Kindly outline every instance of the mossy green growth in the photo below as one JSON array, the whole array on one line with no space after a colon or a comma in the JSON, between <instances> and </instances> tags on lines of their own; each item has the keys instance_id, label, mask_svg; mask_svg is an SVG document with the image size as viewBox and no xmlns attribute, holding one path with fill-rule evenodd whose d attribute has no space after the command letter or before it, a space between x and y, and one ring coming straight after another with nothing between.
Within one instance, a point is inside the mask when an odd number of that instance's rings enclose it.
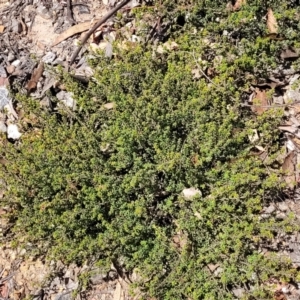
<instances>
[{"instance_id":1,"label":"mossy green growth","mask_svg":"<svg viewBox=\"0 0 300 300\"><path fill-rule=\"evenodd\" d=\"M245 287L244 299L272 299L272 288L265 283L271 278L287 281L293 280L297 274L288 261L273 253L264 256L260 246L270 244L279 232L291 232L297 228L293 216L278 222L273 215L265 219L259 214L268 201L275 201L283 186L278 175L269 171L265 164L272 165L272 159L264 163L250 152L249 134L256 128L262 136L257 143L275 157L280 149L276 128L283 114L281 109L272 109L257 117L239 104L254 77L265 77L271 67L279 63L277 52L288 42L258 37L261 26L260 20L251 23L255 34L253 40L241 39L238 44L222 33L224 22L218 23L214 19L206 18L208 33L194 20L200 10L196 9L190 20L180 31L170 35L169 40L178 43L175 50L161 52L150 46L144 47L137 44L126 50L114 44L114 58L109 60L99 53L91 62L95 73L88 86L82 86L65 73L64 82L77 101L77 112L71 114L62 110L56 115L30 105L30 109L41 118L36 129L27 129L19 144L6 144L2 151L8 163L1 167L1 174L9 188L2 201L13 207L14 233L16 238L21 236L39 247L40 254L62 259L66 262L82 262L88 259L98 260L102 264L114 262L129 272L134 270L139 276L138 287L144 298L151 296L160 299L234 299L232 288ZM182 189L194 187L202 192L193 199L183 198ZM253 15L264 12L264 7L254 4L242 9L250 9ZM203 66L210 67L211 79L201 76ZM236 26L241 23L232 16L226 20ZM28 108L28 99L22 98L23 106ZM204 5L201 12L206 13Z\"/></svg>"}]
</instances>

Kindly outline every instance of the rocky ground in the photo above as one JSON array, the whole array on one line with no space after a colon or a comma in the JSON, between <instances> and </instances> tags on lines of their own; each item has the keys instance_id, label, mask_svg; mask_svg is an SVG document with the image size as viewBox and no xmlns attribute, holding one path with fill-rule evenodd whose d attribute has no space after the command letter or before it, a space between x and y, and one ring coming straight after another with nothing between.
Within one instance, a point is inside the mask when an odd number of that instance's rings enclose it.
<instances>
[{"instance_id":1,"label":"rocky ground","mask_svg":"<svg viewBox=\"0 0 300 300\"><path fill-rule=\"evenodd\" d=\"M13 141L21 138L20 123L27 122L22 115L22 106L10 98L8 89L16 85L46 107L52 106L49 91L71 111L77 106L70 93L66 92L51 72L51 67L60 65L68 69L71 57L83 36L92 25L116 5L117 0L79 0L75 1L49 0L25 0L0 1L0 108L2 112L0 116L0 131L7 133L7 138ZM88 266L79 267L75 265L66 266L62 263L53 261L49 263L29 257L25 249L15 249L8 243L2 246L0 256L0 298L17 300L31 297L35 299L68 300L73 298L95 300L106 299L123 300L130 299L127 280L121 278L113 267L109 272L104 272L99 268ZM258 83L244 105L253 105L250 99L259 98L264 107L251 107L258 115L269 108L270 103L264 91L264 86L277 87L284 86L280 94L273 95L272 103L286 107L286 121L279 127L284 137L282 161L283 168L287 173L285 180L289 183L300 180L297 166L300 161L300 130L300 88L294 89L293 84L300 76L299 72L292 69L278 70L270 72L269 82ZM92 71L86 62L85 53L97 49L104 49L107 56L112 54L112 42L117 38L113 28L114 21L112 17L100 30L96 31L83 48L72 67L73 73L81 80L88 80L92 75ZM284 219L292 211L300 218L300 195L296 191L279 203L268 204L262 212L262 218L272 214L279 220ZM277 242L273 247L280 250L283 255L288 255L296 266L300 268L300 235L296 234L290 237L279 236ZM299 286L282 285L278 284L278 299L300 299ZM122 35L133 41L139 40L139 36L134 34L134 21L128 21ZM292 59L300 56L297 51L290 49L281 53L283 59ZM92 274L87 286L83 286L79 276L88 272ZM130 1L122 11L125 15L133 7L139 5L139 1ZM266 150L256 145L256 150L263 160L267 159ZM0 220L3 237L9 226L3 217ZM249 139L254 143L259 137L256 131ZM1 207L0 216L4 216L9 208ZM262 252L271 250L262 246ZM236 290L237 297L241 291ZM200 76L199 71L196 76Z\"/></svg>"}]
</instances>

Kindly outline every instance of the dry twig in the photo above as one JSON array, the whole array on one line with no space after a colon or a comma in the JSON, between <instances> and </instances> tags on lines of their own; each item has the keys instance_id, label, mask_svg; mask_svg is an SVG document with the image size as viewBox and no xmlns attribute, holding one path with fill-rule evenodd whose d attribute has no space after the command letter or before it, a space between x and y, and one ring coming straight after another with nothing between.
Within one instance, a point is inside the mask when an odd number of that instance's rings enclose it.
<instances>
[{"instance_id":1,"label":"dry twig","mask_svg":"<svg viewBox=\"0 0 300 300\"><path fill-rule=\"evenodd\" d=\"M119 10L129 2L131 0L124 0L113 9L109 12L100 20L86 33L81 42L80 46L76 49L71 58L69 64L72 65L83 46L98 27L99 27L104 23L111 17Z\"/></svg>"},{"instance_id":2,"label":"dry twig","mask_svg":"<svg viewBox=\"0 0 300 300\"><path fill-rule=\"evenodd\" d=\"M209 82L215 86L217 86L205 73L201 68L197 61L193 50L193 57L195 61L196 65L198 69L201 73Z\"/></svg>"},{"instance_id":3,"label":"dry twig","mask_svg":"<svg viewBox=\"0 0 300 300\"><path fill-rule=\"evenodd\" d=\"M71 0L67 0L67 17L71 24L72 25L74 25L76 23L73 17L72 12L72 5Z\"/></svg>"}]
</instances>

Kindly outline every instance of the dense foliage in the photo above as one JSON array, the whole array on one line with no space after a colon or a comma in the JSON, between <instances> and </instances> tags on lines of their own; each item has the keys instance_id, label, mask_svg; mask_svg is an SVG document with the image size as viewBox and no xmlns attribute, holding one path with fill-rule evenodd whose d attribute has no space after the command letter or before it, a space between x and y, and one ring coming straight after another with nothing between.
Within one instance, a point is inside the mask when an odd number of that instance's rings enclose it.
<instances>
[{"instance_id":1,"label":"dense foliage","mask_svg":"<svg viewBox=\"0 0 300 300\"><path fill-rule=\"evenodd\" d=\"M289 45L297 46L299 11L286 1L253 1L234 12L227 10L223 1L182 1L178 5L173 1L161 1L165 4L155 6L157 14L166 17L166 33L162 41L176 42L176 47L165 46L163 51L157 51L155 46L144 46L134 43L114 45L114 58L108 59L99 52L90 62L96 72L87 87L64 75L64 82L68 90L73 92L77 102L77 112L61 109L59 114L41 109L30 99L19 97L28 115L21 141L15 144L7 143L2 151L7 163L0 168L8 190L3 201L13 207L14 234L37 246L37 253L80 263L86 259L95 259L102 263L113 261L129 272L133 270L140 275L139 290L146 294L161 299L233 299L232 289L243 286L248 291L244 299L272 299L272 288L266 283L271 277L286 281L294 279L297 273L285 260L272 253L264 256L259 245L271 243L278 232L294 230L293 216L278 222L273 215L263 219L260 214L262 207L279 195L284 185L277 173L270 172L266 165L271 165L280 148L276 127L282 115L282 109L271 109L257 117L240 104L254 79L267 78L268 71L280 65L279 51ZM270 39L263 19L269 4L282 12L277 16L280 27L287 35L284 39ZM255 128L262 134L258 144L269 149L270 157L264 163L252 153L248 136ZM184 198L181 191L191 187L199 189L202 194L192 199ZM143 14L137 8L135 17L142 22ZM34 113L35 126L27 126ZM209 79L201 73L209 69ZM183 13L189 11L188 19Z\"/></svg>"}]
</instances>

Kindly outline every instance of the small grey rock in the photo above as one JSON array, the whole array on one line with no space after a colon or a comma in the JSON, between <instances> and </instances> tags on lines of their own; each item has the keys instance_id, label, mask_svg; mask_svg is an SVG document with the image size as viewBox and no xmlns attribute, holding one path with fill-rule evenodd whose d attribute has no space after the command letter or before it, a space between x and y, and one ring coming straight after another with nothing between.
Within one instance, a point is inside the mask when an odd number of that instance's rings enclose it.
<instances>
[{"instance_id":1,"label":"small grey rock","mask_svg":"<svg viewBox=\"0 0 300 300\"><path fill-rule=\"evenodd\" d=\"M104 280L106 279L107 275L106 273L101 273L93 275L90 279L91 284L94 285L100 284L103 283Z\"/></svg>"},{"instance_id":2,"label":"small grey rock","mask_svg":"<svg viewBox=\"0 0 300 300\"><path fill-rule=\"evenodd\" d=\"M72 280L73 279L68 278L68 283L66 284L66 288L69 290L76 290L78 288L79 284L79 283Z\"/></svg>"},{"instance_id":3,"label":"small grey rock","mask_svg":"<svg viewBox=\"0 0 300 300\"><path fill-rule=\"evenodd\" d=\"M286 214L282 212L278 212L280 213L277 213L275 219L276 217L276 220L280 221L285 219L286 218Z\"/></svg>"},{"instance_id":4,"label":"small grey rock","mask_svg":"<svg viewBox=\"0 0 300 300\"><path fill-rule=\"evenodd\" d=\"M7 58L8 62L10 62L14 60L15 59L15 55L11 52L9 52Z\"/></svg>"},{"instance_id":5,"label":"small grey rock","mask_svg":"<svg viewBox=\"0 0 300 300\"><path fill-rule=\"evenodd\" d=\"M298 90L287 90L283 97L285 103L288 103L297 101L300 97L300 91Z\"/></svg>"},{"instance_id":6,"label":"small grey rock","mask_svg":"<svg viewBox=\"0 0 300 300\"><path fill-rule=\"evenodd\" d=\"M51 13L49 12L45 6L41 5L39 5L36 10L36 13L40 16L45 19L51 19L52 17Z\"/></svg>"},{"instance_id":7,"label":"small grey rock","mask_svg":"<svg viewBox=\"0 0 300 300\"><path fill-rule=\"evenodd\" d=\"M45 56L44 55L42 59L43 61L44 62L48 64L53 63L54 59L55 61L56 55L56 54L52 52L47 52Z\"/></svg>"},{"instance_id":8,"label":"small grey rock","mask_svg":"<svg viewBox=\"0 0 300 300\"><path fill-rule=\"evenodd\" d=\"M232 289L232 293L233 293L235 297L240 298L242 298L244 296L245 292L246 291L242 288L234 288L236 289Z\"/></svg>"},{"instance_id":9,"label":"small grey rock","mask_svg":"<svg viewBox=\"0 0 300 300\"><path fill-rule=\"evenodd\" d=\"M69 269L65 272L64 277L65 278L72 278L72 274L73 274L72 270L69 270Z\"/></svg>"},{"instance_id":10,"label":"small grey rock","mask_svg":"<svg viewBox=\"0 0 300 300\"><path fill-rule=\"evenodd\" d=\"M281 95L277 96L273 96L273 99L274 103L282 105L283 103L284 105L284 100L283 96L279 96Z\"/></svg>"},{"instance_id":11,"label":"small grey rock","mask_svg":"<svg viewBox=\"0 0 300 300\"><path fill-rule=\"evenodd\" d=\"M278 206L279 210L283 212L285 212L289 210L289 207L286 203L282 202L283 203L279 203Z\"/></svg>"},{"instance_id":12,"label":"small grey rock","mask_svg":"<svg viewBox=\"0 0 300 300\"><path fill-rule=\"evenodd\" d=\"M272 214L276 209L274 205L271 205L267 207L264 211L266 214Z\"/></svg>"},{"instance_id":13,"label":"small grey rock","mask_svg":"<svg viewBox=\"0 0 300 300\"><path fill-rule=\"evenodd\" d=\"M55 300L72 300L72 293L70 292L64 292L66 293L61 293L57 295L56 294Z\"/></svg>"},{"instance_id":14,"label":"small grey rock","mask_svg":"<svg viewBox=\"0 0 300 300\"><path fill-rule=\"evenodd\" d=\"M66 92L64 91L60 91L56 96L58 100L60 100L66 106L74 110L75 110L76 103L71 94L71 93Z\"/></svg>"},{"instance_id":15,"label":"small grey rock","mask_svg":"<svg viewBox=\"0 0 300 300\"><path fill-rule=\"evenodd\" d=\"M17 33L21 33L22 31L22 26L20 22L18 20L14 19L12 21L12 25L11 27L13 32Z\"/></svg>"},{"instance_id":16,"label":"small grey rock","mask_svg":"<svg viewBox=\"0 0 300 300\"><path fill-rule=\"evenodd\" d=\"M1 87L0 88L0 109L3 109L8 103L9 105L9 93L8 89L7 89L3 86Z\"/></svg>"},{"instance_id":17,"label":"small grey rock","mask_svg":"<svg viewBox=\"0 0 300 300\"><path fill-rule=\"evenodd\" d=\"M52 290L59 286L60 286L61 282L60 283L60 279L59 277L55 277L52 281L50 285L50 289Z\"/></svg>"},{"instance_id":18,"label":"small grey rock","mask_svg":"<svg viewBox=\"0 0 300 300\"><path fill-rule=\"evenodd\" d=\"M4 66L0 65L0 77L6 78L7 76L6 70L5 70Z\"/></svg>"}]
</instances>

